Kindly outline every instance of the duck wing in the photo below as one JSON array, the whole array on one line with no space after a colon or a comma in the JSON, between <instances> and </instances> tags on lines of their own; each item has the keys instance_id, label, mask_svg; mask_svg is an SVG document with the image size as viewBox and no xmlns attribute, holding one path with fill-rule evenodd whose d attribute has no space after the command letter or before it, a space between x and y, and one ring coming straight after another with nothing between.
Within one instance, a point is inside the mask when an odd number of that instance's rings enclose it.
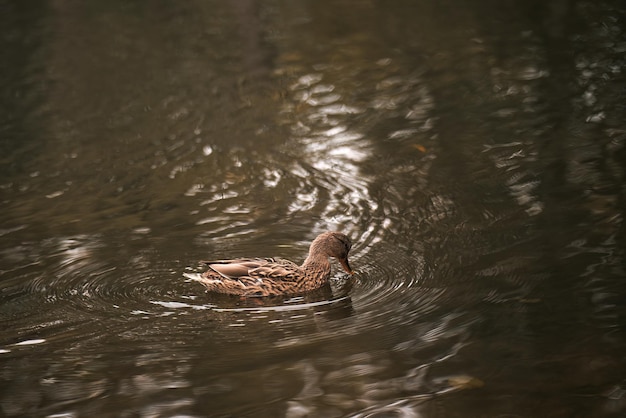
<instances>
[{"instance_id":1,"label":"duck wing","mask_svg":"<svg viewBox=\"0 0 626 418\"><path fill-rule=\"evenodd\" d=\"M250 277L257 278L267 278L272 279L275 281L292 281L302 277L304 274L298 265L288 260L277 258L273 258L272 261L258 267L249 271Z\"/></svg>"},{"instance_id":2,"label":"duck wing","mask_svg":"<svg viewBox=\"0 0 626 418\"><path fill-rule=\"evenodd\" d=\"M226 279L243 280L247 278L259 279L266 278L291 280L299 274L299 267L294 263L288 260L277 258L242 258L240 259L209 261L202 262L208 265L208 267Z\"/></svg>"}]
</instances>

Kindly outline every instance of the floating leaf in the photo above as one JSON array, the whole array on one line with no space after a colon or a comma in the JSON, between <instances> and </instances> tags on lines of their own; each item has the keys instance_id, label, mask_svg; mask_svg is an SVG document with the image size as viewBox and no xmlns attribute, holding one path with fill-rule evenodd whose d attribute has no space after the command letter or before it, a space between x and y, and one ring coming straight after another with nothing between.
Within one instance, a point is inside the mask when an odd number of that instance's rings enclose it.
<instances>
[{"instance_id":1,"label":"floating leaf","mask_svg":"<svg viewBox=\"0 0 626 418\"><path fill-rule=\"evenodd\" d=\"M481 380L470 376L464 375L460 375L458 376L453 376L448 378L448 382L450 386L459 389L469 389L478 388L484 386L484 382Z\"/></svg>"},{"instance_id":2,"label":"floating leaf","mask_svg":"<svg viewBox=\"0 0 626 418\"><path fill-rule=\"evenodd\" d=\"M523 298L519 300L522 303L529 304L533 304L540 303L542 299L538 298Z\"/></svg>"}]
</instances>

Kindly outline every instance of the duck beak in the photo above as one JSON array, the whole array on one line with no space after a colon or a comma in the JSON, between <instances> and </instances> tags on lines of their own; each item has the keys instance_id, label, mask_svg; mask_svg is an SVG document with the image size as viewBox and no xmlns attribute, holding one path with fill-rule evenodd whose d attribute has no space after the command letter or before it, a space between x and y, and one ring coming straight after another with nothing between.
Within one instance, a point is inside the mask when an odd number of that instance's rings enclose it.
<instances>
[{"instance_id":1,"label":"duck beak","mask_svg":"<svg viewBox=\"0 0 626 418\"><path fill-rule=\"evenodd\" d=\"M355 273L351 268L350 266L347 258L340 258L339 261L343 268L347 273L351 275L355 274Z\"/></svg>"}]
</instances>

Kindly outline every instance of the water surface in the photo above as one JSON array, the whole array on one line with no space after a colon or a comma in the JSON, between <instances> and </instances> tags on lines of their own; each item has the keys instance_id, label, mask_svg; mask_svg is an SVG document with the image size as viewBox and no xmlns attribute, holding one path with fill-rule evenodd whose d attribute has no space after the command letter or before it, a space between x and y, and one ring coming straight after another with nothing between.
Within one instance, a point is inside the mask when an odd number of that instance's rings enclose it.
<instances>
[{"instance_id":1,"label":"water surface","mask_svg":"<svg viewBox=\"0 0 626 418\"><path fill-rule=\"evenodd\" d=\"M494 2L266 1L241 0L229 2L1 2L0 217L0 410L4 416L78 416L495 417L618 417L626 413L625 229L624 8L618 1ZM301 263L314 236L325 230L340 230L352 237L351 266L358 272L351 280L335 265L330 290L294 298L245 300L209 294L182 274L199 270L198 259L278 255Z\"/></svg>"}]
</instances>

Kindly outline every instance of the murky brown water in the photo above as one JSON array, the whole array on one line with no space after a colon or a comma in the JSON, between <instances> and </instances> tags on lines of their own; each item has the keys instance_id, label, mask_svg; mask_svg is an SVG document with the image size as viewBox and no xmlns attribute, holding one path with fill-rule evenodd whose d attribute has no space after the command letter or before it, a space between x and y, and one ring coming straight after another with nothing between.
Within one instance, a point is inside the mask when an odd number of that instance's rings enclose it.
<instances>
[{"instance_id":1,"label":"murky brown water","mask_svg":"<svg viewBox=\"0 0 626 418\"><path fill-rule=\"evenodd\" d=\"M0 194L0 416L200 417L617 417L626 415L626 231L625 22L626 8L618 1L493 2L235 1L140 2L0 1L0 28ZM312 239L324 230L342 230L354 240L351 262L357 273L353 282L335 268L332 292L282 300L248 301L209 294L182 274L198 269L197 259L276 255L301 262Z\"/></svg>"}]
</instances>

